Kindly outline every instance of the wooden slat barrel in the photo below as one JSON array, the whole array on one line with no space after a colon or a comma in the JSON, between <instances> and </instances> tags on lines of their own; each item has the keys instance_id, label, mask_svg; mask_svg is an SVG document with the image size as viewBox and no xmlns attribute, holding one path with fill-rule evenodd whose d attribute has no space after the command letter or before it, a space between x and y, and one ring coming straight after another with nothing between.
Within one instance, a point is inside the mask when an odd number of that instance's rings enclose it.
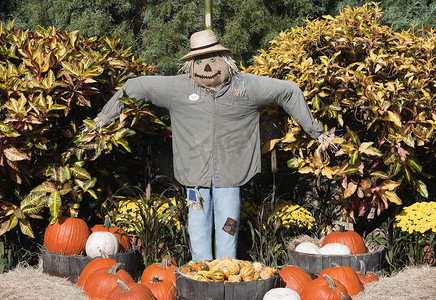
<instances>
[{"instance_id":1,"label":"wooden slat barrel","mask_svg":"<svg viewBox=\"0 0 436 300\"><path fill-rule=\"evenodd\" d=\"M83 269L92 259L89 257L81 255L64 255L52 252L43 247L41 250L42 261L43 265L43 272L54 276L66 278L71 282L76 283ZM109 257L123 264L120 266L132 276L136 276L137 271L136 266L137 266L134 251L124 253L120 253L109 255Z\"/></svg>"},{"instance_id":2,"label":"wooden slat barrel","mask_svg":"<svg viewBox=\"0 0 436 300\"><path fill-rule=\"evenodd\" d=\"M292 250L288 250L289 260L289 264L297 266L301 268L310 274L318 274L326 268L331 268L333 262L334 262L341 266L347 266L351 267L356 271L360 270L360 259L366 264L366 270L370 272L375 272L381 270L384 253L384 249L380 249L373 252L369 252L364 254L338 255L332 255L310 254L303 253Z\"/></svg>"},{"instance_id":3,"label":"wooden slat barrel","mask_svg":"<svg viewBox=\"0 0 436 300\"><path fill-rule=\"evenodd\" d=\"M262 300L265 293L271 289L279 286L281 282L280 277L277 275L271 278L263 280L248 282L226 282L225 284L220 282L207 282L194 280L180 273L179 269L176 269L176 278L177 294L176 299L183 300L239 300L243 299L258 300Z\"/></svg>"}]
</instances>

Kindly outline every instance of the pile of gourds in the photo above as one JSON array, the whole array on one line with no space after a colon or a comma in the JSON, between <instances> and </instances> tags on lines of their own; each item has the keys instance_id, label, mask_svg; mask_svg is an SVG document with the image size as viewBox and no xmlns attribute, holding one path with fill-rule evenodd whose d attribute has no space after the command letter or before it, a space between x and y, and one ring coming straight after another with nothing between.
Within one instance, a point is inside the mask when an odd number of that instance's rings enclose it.
<instances>
[{"instance_id":1,"label":"pile of gourds","mask_svg":"<svg viewBox=\"0 0 436 300\"><path fill-rule=\"evenodd\" d=\"M196 261L192 260L185 265L179 268L179 272L190 278L199 281L230 282L248 282L269 279L277 274L277 269L266 266L259 262L252 262L244 260L233 259L229 257L223 257L225 258L208 261Z\"/></svg>"}]
</instances>

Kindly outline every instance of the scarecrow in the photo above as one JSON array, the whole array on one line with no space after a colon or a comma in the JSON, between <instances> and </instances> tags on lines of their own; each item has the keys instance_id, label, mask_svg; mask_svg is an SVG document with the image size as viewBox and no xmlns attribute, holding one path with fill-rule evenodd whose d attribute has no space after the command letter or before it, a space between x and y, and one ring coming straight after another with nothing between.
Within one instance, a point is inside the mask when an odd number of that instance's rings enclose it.
<instances>
[{"instance_id":1,"label":"scarecrow","mask_svg":"<svg viewBox=\"0 0 436 300\"><path fill-rule=\"evenodd\" d=\"M97 129L109 123L119 116L123 108L123 103L116 100L124 96L139 99L145 99L158 106L165 107L169 112L173 129L172 136L173 161L175 178L187 188L188 207L189 211L188 228L192 260L209 260L226 257L236 258L240 209L240 187L261 171L259 120L260 107L277 103L298 122L306 133L324 143L327 138L321 125L315 121L301 91L294 82L242 73L238 73L238 69L230 55L233 52L220 44L212 30L204 30L192 34L190 41L191 51L180 59L184 64L182 68L183 74L172 76L143 76L127 80L120 90L115 93L95 119ZM213 244L214 235L216 247L216 257L214 257Z\"/></svg>"}]
</instances>

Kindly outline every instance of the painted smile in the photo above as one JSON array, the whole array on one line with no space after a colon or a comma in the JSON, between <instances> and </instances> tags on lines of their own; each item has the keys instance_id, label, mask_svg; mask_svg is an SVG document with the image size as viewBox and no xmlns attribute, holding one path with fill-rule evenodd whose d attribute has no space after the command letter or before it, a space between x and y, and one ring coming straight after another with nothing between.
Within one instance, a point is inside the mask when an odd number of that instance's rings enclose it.
<instances>
[{"instance_id":1,"label":"painted smile","mask_svg":"<svg viewBox=\"0 0 436 300\"><path fill-rule=\"evenodd\" d=\"M209 76L205 75L202 75L195 73L194 76L199 78L202 79L212 79L216 77L221 74L221 71L220 70L218 71L214 74Z\"/></svg>"}]
</instances>

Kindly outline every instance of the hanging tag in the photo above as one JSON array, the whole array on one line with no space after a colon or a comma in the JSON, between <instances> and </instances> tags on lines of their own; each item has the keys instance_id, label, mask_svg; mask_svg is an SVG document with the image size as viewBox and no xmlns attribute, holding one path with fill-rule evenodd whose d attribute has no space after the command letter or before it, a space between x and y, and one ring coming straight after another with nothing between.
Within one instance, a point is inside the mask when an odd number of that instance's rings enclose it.
<instances>
[{"instance_id":1,"label":"hanging tag","mask_svg":"<svg viewBox=\"0 0 436 300\"><path fill-rule=\"evenodd\" d=\"M200 210L204 209L203 208L203 199L198 189L198 187L196 187L192 189L189 189L188 198L188 206L190 206L195 209Z\"/></svg>"}]
</instances>

